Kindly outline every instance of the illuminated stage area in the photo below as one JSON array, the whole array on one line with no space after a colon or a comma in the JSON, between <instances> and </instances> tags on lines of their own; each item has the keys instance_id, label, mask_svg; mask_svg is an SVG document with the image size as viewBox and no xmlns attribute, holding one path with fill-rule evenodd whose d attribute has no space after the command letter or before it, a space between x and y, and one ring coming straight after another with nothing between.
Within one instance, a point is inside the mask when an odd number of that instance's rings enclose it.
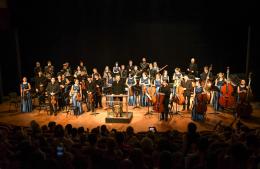
<instances>
[{"instance_id":1,"label":"illuminated stage area","mask_svg":"<svg viewBox=\"0 0 260 169\"><path fill-rule=\"evenodd\" d=\"M133 112L133 117L130 123L106 123L107 111L104 109L97 109L96 113L89 112L85 112L78 116L73 115L73 113L59 112L57 116L51 115L53 116L47 115L47 111L43 110L40 111L39 108L35 108L33 112L28 113L24 113L18 112L13 109L9 112L9 103L3 103L0 107L0 122L20 126L29 126L31 121L35 120L41 125L48 125L49 121L54 121L58 124L64 125L64 128L67 124L71 124L75 127L83 127L90 130L98 126L105 124L109 130L116 129L120 131L125 131L128 126L133 126L136 132L143 132L148 131L148 127L156 127L157 131L164 132L162 131L177 130L184 133L187 129L188 122L194 122L197 126L199 131L211 131L215 129L217 122L218 124L221 120L223 125L230 126L232 123L234 128L237 121L233 121L236 120L231 112L214 112L212 106L208 106L208 109L206 115L206 120L203 122L196 122L191 119L191 113L187 111L181 112L181 115L177 114L170 114L169 118L167 122L159 120L159 114L154 112L150 114L146 114L148 109L147 107L135 108L130 106L128 111ZM251 118L246 120L240 119L244 124L250 128L260 128L260 103L252 103L253 108L254 110ZM83 104L83 108L85 111L85 104Z\"/></svg>"}]
</instances>

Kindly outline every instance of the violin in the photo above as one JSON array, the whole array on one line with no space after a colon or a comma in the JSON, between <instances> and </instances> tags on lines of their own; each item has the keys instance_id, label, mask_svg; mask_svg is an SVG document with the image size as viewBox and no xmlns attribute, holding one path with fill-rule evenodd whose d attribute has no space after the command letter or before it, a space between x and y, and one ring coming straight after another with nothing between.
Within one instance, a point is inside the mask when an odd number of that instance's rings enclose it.
<instances>
[{"instance_id":1,"label":"violin","mask_svg":"<svg viewBox=\"0 0 260 169\"><path fill-rule=\"evenodd\" d=\"M77 101L81 101L82 99L81 93L77 93L76 98Z\"/></svg>"},{"instance_id":2,"label":"violin","mask_svg":"<svg viewBox=\"0 0 260 169\"><path fill-rule=\"evenodd\" d=\"M92 93L88 93L88 99L91 104L94 102L94 97Z\"/></svg>"},{"instance_id":3,"label":"violin","mask_svg":"<svg viewBox=\"0 0 260 169\"><path fill-rule=\"evenodd\" d=\"M51 95L51 104L54 106L57 102L55 95Z\"/></svg>"},{"instance_id":4,"label":"violin","mask_svg":"<svg viewBox=\"0 0 260 169\"><path fill-rule=\"evenodd\" d=\"M227 108L234 107L235 103L235 99L232 95L234 91L233 87L230 82L229 75L229 67L227 67L227 79L226 83L222 86L220 92L221 90L221 95L219 99L219 103L222 107Z\"/></svg>"}]
</instances>

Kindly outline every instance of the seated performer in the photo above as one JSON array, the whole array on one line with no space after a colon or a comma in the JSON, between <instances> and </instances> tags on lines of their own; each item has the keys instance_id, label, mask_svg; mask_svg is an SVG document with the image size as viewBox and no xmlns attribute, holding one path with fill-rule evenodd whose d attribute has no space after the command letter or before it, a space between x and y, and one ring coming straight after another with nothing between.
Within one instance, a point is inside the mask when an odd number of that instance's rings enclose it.
<instances>
[{"instance_id":1,"label":"seated performer","mask_svg":"<svg viewBox=\"0 0 260 169\"><path fill-rule=\"evenodd\" d=\"M164 120L166 121L168 120L169 106L168 108L171 91L170 88L167 82L167 80L163 80L162 82L162 86L160 87L159 92L164 94L163 105L163 109L165 109L161 112L159 113L161 113L161 117L160 120Z\"/></svg>"},{"instance_id":2,"label":"seated performer","mask_svg":"<svg viewBox=\"0 0 260 169\"><path fill-rule=\"evenodd\" d=\"M55 77L52 77L51 80L47 86L46 90L48 95L48 98L50 106L50 115L53 115L54 112L54 115L57 115L57 94L59 93L60 89L59 84L55 81Z\"/></svg>"},{"instance_id":3,"label":"seated performer","mask_svg":"<svg viewBox=\"0 0 260 169\"><path fill-rule=\"evenodd\" d=\"M45 89L47 85L47 80L45 76L42 75L44 74L40 71L39 73L38 71L38 75L35 79L35 90L37 94L40 106L41 105L45 103Z\"/></svg>"},{"instance_id":4,"label":"seated performer","mask_svg":"<svg viewBox=\"0 0 260 169\"><path fill-rule=\"evenodd\" d=\"M21 112L31 112L32 110L32 100L30 92L31 88L31 87L30 83L27 82L27 78L25 77L23 77L23 80L20 86L20 90L21 102Z\"/></svg>"},{"instance_id":5,"label":"seated performer","mask_svg":"<svg viewBox=\"0 0 260 169\"><path fill-rule=\"evenodd\" d=\"M74 85L72 85L70 92L71 97L72 95L72 104L75 109L74 111L74 115L78 115L82 114L83 110L82 109L82 91L80 83L79 85L79 80L77 79L75 79Z\"/></svg>"}]
</instances>

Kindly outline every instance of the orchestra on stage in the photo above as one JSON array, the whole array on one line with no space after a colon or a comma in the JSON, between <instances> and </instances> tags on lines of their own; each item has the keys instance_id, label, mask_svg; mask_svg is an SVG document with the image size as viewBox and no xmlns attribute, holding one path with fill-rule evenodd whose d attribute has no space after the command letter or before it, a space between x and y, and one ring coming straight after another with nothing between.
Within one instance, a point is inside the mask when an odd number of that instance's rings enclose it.
<instances>
[{"instance_id":1,"label":"orchestra on stage","mask_svg":"<svg viewBox=\"0 0 260 169\"><path fill-rule=\"evenodd\" d=\"M207 65L200 69L195 58L191 58L190 62L185 70L178 67L172 68L167 65L160 67L156 61L148 62L147 58L142 58L141 62L137 65L130 59L127 65L120 65L117 61L112 68L108 64L102 73L98 69L94 67L91 72L88 72L89 68L81 60L75 68L67 62L62 65L61 69L53 65L51 61L47 61L47 66L42 66L40 62L36 62L33 81L30 84L25 76L20 86L21 100L21 112L30 112L33 110L32 93L37 97L40 105L45 104L49 106L50 115L56 115L60 112L67 112L72 106L74 115L78 116L84 113L90 112L94 112L98 109L105 109L114 105L111 99L115 100L122 101L122 97L106 97L112 95L127 95L127 100L128 106L139 107L152 107L153 111L160 113L160 120L168 120L169 114L187 111L191 113L192 120L204 121L206 114L208 105L212 105L216 113L226 110L232 110L235 117L249 117L252 112L252 108L250 104L250 98L252 97L251 82L251 73L244 78L235 81L230 76L230 69L228 66L225 70L214 75L212 65ZM171 68L174 72L171 77L168 72ZM107 102L101 102L104 96ZM87 109L82 109L85 103ZM183 107L179 111L179 107Z\"/></svg>"}]
</instances>

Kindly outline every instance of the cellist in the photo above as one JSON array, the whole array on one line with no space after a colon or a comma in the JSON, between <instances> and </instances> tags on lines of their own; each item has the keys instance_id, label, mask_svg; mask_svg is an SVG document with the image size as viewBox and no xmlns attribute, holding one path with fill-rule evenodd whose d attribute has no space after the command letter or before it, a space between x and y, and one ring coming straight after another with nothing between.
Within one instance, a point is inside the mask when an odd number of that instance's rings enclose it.
<instances>
[{"instance_id":1,"label":"cellist","mask_svg":"<svg viewBox=\"0 0 260 169\"><path fill-rule=\"evenodd\" d=\"M164 104L159 106L163 106L163 108L160 113L161 113L161 117L160 120L164 120L166 121L168 120L169 106L168 107L170 98L171 91L169 86L167 82L167 80L163 80L162 82L162 86L160 87L159 92L164 94L164 98L162 102Z\"/></svg>"}]
</instances>

